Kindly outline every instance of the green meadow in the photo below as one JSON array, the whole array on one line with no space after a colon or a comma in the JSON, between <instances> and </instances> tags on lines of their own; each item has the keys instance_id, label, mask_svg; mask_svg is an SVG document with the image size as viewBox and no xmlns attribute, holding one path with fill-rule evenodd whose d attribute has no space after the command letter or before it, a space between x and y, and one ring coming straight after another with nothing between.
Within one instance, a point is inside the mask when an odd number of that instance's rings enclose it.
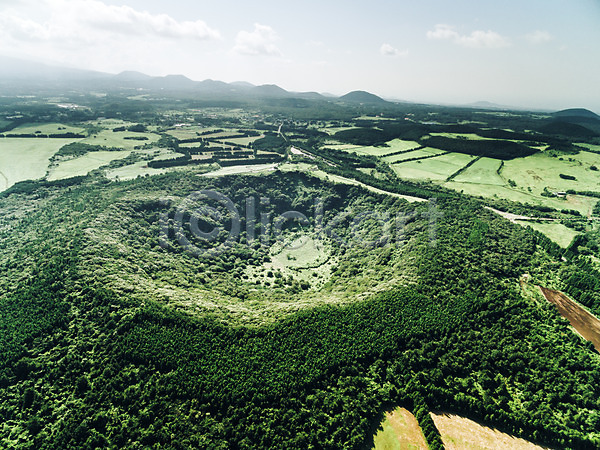
<instances>
[{"instance_id":1,"label":"green meadow","mask_svg":"<svg viewBox=\"0 0 600 450\"><path fill-rule=\"evenodd\" d=\"M5 190L19 181L39 179L45 177L48 167L50 158L64 145L74 142L74 139L34 138L2 138L0 141L0 191Z\"/></svg>"},{"instance_id":2,"label":"green meadow","mask_svg":"<svg viewBox=\"0 0 600 450\"><path fill-rule=\"evenodd\" d=\"M440 181L444 180L458 170L463 167L475 157L458 153L451 153L427 159L394 164L391 166L397 175L401 178Z\"/></svg>"},{"instance_id":3,"label":"green meadow","mask_svg":"<svg viewBox=\"0 0 600 450\"><path fill-rule=\"evenodd\" d=\"M395 155L384 157L383 160L388 163L392 164L404 161L408 159L426 157L434 155L441 155L445 151L428 147L421 149Z\"/></svg>"},{"instance_id":4,"label":"green meadow","mask_svg":"<svg viewBox=\"0 0 600 450\"><path fill-rule=\"evenodd\" d=\"M75 176L82 176L109 163L114 160L121 159L126 157L132 152L129 150L121 151L103 151L91 152L76 158L59 162L56 166L50 168L47 178L50 181L67 178Z\"/></svg>"},{"instance_id":5,"label":"green meadow","mask_svg":"<svg viewBox=\"0 0 600 450\"><path fill-rule=\"evenodd\" d=\"M46 124L28 124L17 127L6 133L9 134L54 134L73 133L77 134L86 132L83 128L75 126L70 125L66 125L58 123L50 123Z\"/></svg>"},{"instance_id":6,"label":"green meadow","mask_svg":"<svg viewBox=\"0 0 600 450\"><path fill-rule=\"evenodd\" d=\"M464 183L472 183L484 185L497 185L502 186L506 184L506 182L498 173L501 161L491 158L483 157L453 179L454 181Z\"/></svg>"},{"instance_id":7,"label":"green meadow","mask_svg":"<svg viewBox=\"0 0 600 450\"><path fill-rule=\"evenodd\" d=\"M132 150L136 147L155 142L159 140L160 136L154 133L147 132L145 133L138 133L125 131L123 132L113 132L112 129L105 129L90 137L81 140L78 142L94 145L101 145L107 147L113 147L122 148L128 150ZM146 137L148 140L137 140L125 139L128 137Z\"/></svg>"},{"instance_id":8,"label":"green meadow","mask_svg":"<svg viewBox=\"0 0 600 450\"><path fill-rule=\"evenodd\" d=\"M353 147L340 148L360 155L384 156L401 151L405 151L420 147L419 143L412 141L407 141L399 139L395 139L386 143L386 146L379 146L377 147L373 146L361 147L351 146Z\"/></svg>"},{"instance_id":9,"label":"green meadow","mask_svg":"<svg viewBox=\"0 0 600 450\"><path fill-rule=\"evenodd\" d=\"M572 241L574 237L580 233L560 223L552 221L537 222L533 221L524 221L518 220L515 222L523 226L529 226L535 230L539 231L563 248L566 248Z\"/></svg>"},{"instance_id":10,"label":"green meadow","mask_svg":"<svg viewBox=\"0 0 600 450\"><path fill-rule=\"evenodd\" d=\"M581 152L576 155L566 155L560 158L550 156L545 153L541 152L530 156L506 161L501 173L504 178L514 180L518 188L525 191L531 190L534 194L541 194L546 187L551 191L566 191L570 189L580 191L600 191L600 172L589 169L593 164L600 165L600 155L588 152ZM561 179L560 174L574 176L576 180Z\"/></svg>"}]
</instances>

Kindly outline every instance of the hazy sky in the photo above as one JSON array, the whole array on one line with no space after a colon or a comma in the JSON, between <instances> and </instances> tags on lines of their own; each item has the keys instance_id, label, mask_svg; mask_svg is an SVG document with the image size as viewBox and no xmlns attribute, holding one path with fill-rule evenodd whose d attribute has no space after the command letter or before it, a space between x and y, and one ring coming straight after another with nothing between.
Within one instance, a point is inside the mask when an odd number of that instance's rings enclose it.
<instances>
[{"instance_id":1,"label":"hazy sky","mask_svg":"<svg viewBox=\"0 0 600 450\"><path fill-rule=\"evenodd\" d=\"M466 103L483 100L509 105L547 108L586 107L600 113L600 0L408 1L307 0L292 2L261 0L250 1L60 0L0 0L0 54L88 69L117 73L124 70L136 70L152 75L183 74L195 80L249 81L255 84L275 83L288 90L329 92L337 95L361 88L389 98L426 102Z\"/></svg>"}]
</instances>

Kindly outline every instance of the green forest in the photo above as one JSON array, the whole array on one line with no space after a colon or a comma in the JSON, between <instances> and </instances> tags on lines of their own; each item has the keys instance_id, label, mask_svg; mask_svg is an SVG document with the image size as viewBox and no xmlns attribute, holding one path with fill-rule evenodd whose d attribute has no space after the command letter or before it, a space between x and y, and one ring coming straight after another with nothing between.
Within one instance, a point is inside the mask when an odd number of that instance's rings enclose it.
<instances>
[{"instance_id":1,"label":"green forest","mask_svg":"<svg viewBox=\"0 0 600 450\"><path fill-rule=\"evenodd\" d=\"M600 448L600 357L593 344L580 336L540 292L539 286L564 292L595 315L600 315L600 180L597 176L599 120L563 114L496 111L386 102L360 104L325 98L202 98L199 93L156 93L132 97L129 91L114 90L101 97L87 93L62 93L81 108L60 108L43 97L0 97L0 156L6 187L0 194L0 448L31 449L209 448L214 449L293 448L304 449L371 448L385 413L400 406L413 412L431 449L445 448L430 412L453 413L549 448ZM39 170L26 177L14 159L23 157Z\"/></svg>"},{"instance_id":2,"label":"green forest","mask_svg":"<svg viewBox=\"0 0 600 450\"><path fill-rule=\"evenodd\" d=\"M1 299L0 438L4 447L29 448L308 448L362 448L368 445L385 410L401 404L417 412L431 448L442 448L437 432L422 411L439 410L458 412L511 433L552 447L597 448L600 443L600 359L591 346L571 331L553 307L525 294L516 280L529 272L536 282L560 287L597 310L597 272L583 262L587 240L571 250L568 262L560 262L564 252L541 234L506 221L466 197L437 198L437 228L432 242L427 203L414 204L345 185L332 185L301 173L207 179L173 173L114 184L81 179L70 185L39 185L31 192L6 192L0 202L4 214L1 251L3 295ZM308 211L317 192L325 204L326 215L334 215L348 206L377 208L405 218L402 241L373 248L339 245L332 239L328 243L337 262L326 286L295 295L292 282L271 286L253 285L239 276L248 265L259 265L269 258L262 246L239 245L209 261L192 257L175 244L166 248L159 246L159 217L167 207L159 200L168 195L182 198L201 189L213 189L228 195L241 210L246 197L271 197L270 212L276 214L288 210ZM200 312L175 307L159 288L150 294L139 286L152 282L162 286L196 288L214 304ZM220 305L233 297L261 319L250 321ZM284 315L256 302L257 296L289 304ZM389 278L397 281L371 294L364 284L375 286ZM340 301L326 304L319 300L339 291L345 292ZM376 231L372 221L359 222L365 236ZM339 236L349 233L347 223L336 224ZM364 300L355 300L361 284ZM560 266L560 278L552 276Z\"/></svg>"}]
</instances>

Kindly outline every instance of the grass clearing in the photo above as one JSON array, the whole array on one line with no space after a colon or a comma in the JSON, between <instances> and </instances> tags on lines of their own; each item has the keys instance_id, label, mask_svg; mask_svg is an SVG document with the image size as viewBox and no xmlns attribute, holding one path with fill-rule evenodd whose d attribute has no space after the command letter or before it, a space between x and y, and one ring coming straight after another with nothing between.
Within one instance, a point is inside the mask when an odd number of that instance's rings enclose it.
<instances>
[{"instance_id":1,"label":"grass clearing","mask_svg":"<svg viewBox=\"0 0 600 450\"><path fill-rule=\"evenodd\" d=\"M427 147L425 148L395 155L388 156L381 159L389 164L393 164L395 163L404 161L408 159L415 158L420 158L435 155L440 155L446 152L442 150Z\"/></svg>"},{"instance_id":2,"label":"grass clearing","mask_svg":"<svg viewBox=\"0 0 600 450\"><path fill-rule=\"evenodd\" d=\"M589 144L587 143L576 143L575 145L581 146L597 152L600 152L600 145ZM599 158L600 160L600 155Z\"/></svg>"},{"instance_id":3,"label":"grass clearing","mask_svg":"<svg viewBox=\"0 0 600 450\"><path fill-rule=\"evenodd\" d=\"M362 148L364 148L358 145L345 143L341 143L337 141L326 141L323 146L323 147L332 149L337 150L354 150Z\"/></svg>"},{"instance_id":4,"label":"grass clearing","mask_svg":"<svg viewBox=\"0 0 600 450\"><path fill-rule=\"evenodd\" d=\"M531 190L534 194L541 194L546 186L551 191L566 191L570 189L582 191L600 191L600 171L589 170L591 165L600 163L600 155L588 152L581 152L576 155L566 155L560 158L552 157L544 153L539 153L529 156L506 161L501 173L504 178L515 180L518 188L525 191ZM576 180L568 180L561 178L559 174L566 174L576 177Z\"/></svg>"},{"instance_id":5,"label":"grass clearing","mask_svg":"<svg viewBox=\"0 0 600 450\"><path fill-rule=\"evenodd\" d=\"M417 148L421 145L419 143L412 141L406 141L399 139L393 139L395 140L388 141L385 146L373 147L375 146L359 147L355 147L343 149L360 155L383 156L387 155L401 151L405 151Z\"/></svg>"},{"instance_id":6,"label":"grass clearing","mask_svg":"<svg viewBox=\"0 0 600 450\"><path fill-rule=\"evenodd\" d=\"M136 163L106 171L106 178L113 180L128 180L137 178L139 176L156 175L165 173L176 168L161 168L157 169L148 167L148 161L138 161Z\"/></svg>"},{"instance_id":7,"label":"grass clearing","mask_svg":"<svg viewBox=\"0 0 600 450\"><path fill-rule=\"evenodd\" d=\"M6 133L9 134L52 134L75 133L85 133L84 129L80 127L76 127L68 125L57 123L51 123L45 124L26 124L18 127Z\"/></svg>"},{"instance_id":8,"label":"grass clearing","mask_svg":"<svg viewBox=\"0 0 600 450\"><path fill-rule=\"evenodd\" d=\"M427 159L394 164L391 166L396 173L400 178L415 179L422 179L438 181L444 180L449 176L464 166L476 157L458 153L451 153Z\"/></svg>"},{"instance_id":9,"label":"grass clearing","mask_svg":"<svg viewBox=\"0 0 600 450\"><path fill-rule=\"evenodd\" d=\"M99 168L113 161L127 157L132 152L129 150L121 151L103 151L91 152L79 157L69 160L61 161L57 166L50 168L47 178L50 181L85 175L91 171Z\"/></svg>"},{"instance_id":10,"label":"grass clearing","mask_svg":"<svg viewBox=\"0 0 600 450\"><path fill-rule=\"evenodd\" d=\"M329 248L324 242L300 231L287 235L282 242L275 243L270 249L271 261L256 267L247 267L246 272L248 282L268 286L283 278L287 279L291 278L297 281L307 283L306 288L320 289L329 279L336 261L331 257Z\"/></svg>"},{"instance_id":11,"label":"grass clearing","mask_svg":"<svg viewBox=\"0 0 600 450\"><path fill-rule=\"evenodd\" d=\"M7 138L0 138L0 191L4 191L19 181L39 179L45 177L48 167L50 158L63 146L77 141L73 139L51 139L35 138L31 139Z\"/></svg>"},{"instance_id":12,"label":"grass clearing","mask_svg":"<svg viewBox=\"0 0 600 450\"><path fill-rule=\"evenodd\" d=\"M493 139L480 136L476 134L470 133L430 133L431 136L440 136L455 139L481 140L493 140Z\"/></svg>"},{"instance_id":13,"label":"grass clearing","mask_svg":"<svg viewBox=\"0 0 600 450\"><path fill-rule=\"evenodd\" d=\"M264 137L264 135L259 135L261 136L242 137L238 138L233 138L225 139L228 143L232 143L236 145L244 147L248 147L250 144L259 139Z\"/></svg>"},{"instance_id":14,"label":"grass clearing","mask_svg":"<svg viewBox=\"0 0 600 450\"><path fill-rule=\"evenodd\" d=\"M220 128L214 127L185 126L183 127L179 127L172 129L166 131L166 133L178 139L191 139L201 137L205 137L199 134L211 132L218 130Z\"/></svg>"},{"instance_id":15,"label":"grass clearing","mask_svg":"<svg viewBox=\"0 0 600 450\"><path fill-rule=\"evenodd\" d=\"M183 156L181 155L183 154L175 152L169 149L161 149L158 151L155 150L155 155L153 159L155 161L172 159Z\"/></svg>"},{"instance_id":16,"label":"grass clearing","mask_svg":"<svg viewBox=\"0 0 600 450\"><path fill-rule=\"evenodd\" d=\"M201 143L199 142L193 142L191 143L183 143L179 144L179 147L182 148L197 148L201 146ZM209 145L213 143L208 143L207 147L208 146L211 146Z\"/></svg>"},{"instance_id":17,"label":"grass clearing","mask_svg":"<svg viewBox=\"0 0 600 450\"><path fill-rule=\"evenodd\" d=\"M542 233L561 247L566 248L571 243L575 236L579 235L580 233L558 222L551 221L541 222L517 220L515 222L524 227L528 226Z\"/></svg>"},{"instance_id":18,"label":"grass clearing","mask_svg":"<svg viewBox=\"0 0 600 450\"><path fill-rule=\"evenodd\" d=\"M483 157L455 178L453 181L465 183L473 183L487 185L497 185L501 186L506 185L506 181L497 173L500 166L501 162L496 159Z\"/></svg>"},{"instance_id":19,"label":"grass clearing","mask_svg":"<svg viewBox=\"0 0 600 450\"><path fill-rule=\"evenodd\" d=\"M168 168L152 168L147 166L148 162L146 161L138 161L138 162L125 166L108 170L105 175L109 179L122 181L134 179L138 177L158 175L173 171L186 171L191 172L195 175L204 170L208 172L212 169L212 165L177 166Z\"/></svg>"},{"instance_id":20,"label":"grass clearing","mask_svg":"<svg viewBox=\"0 0 600 450\"><path fill-rule=\"evenodd\" d=\"M326 133L330 135L333 135L338 132L352 129L356 129L358 127L351 126L347 126L349 127L323 127L318 130Z\"/></svg>"},{"instance_id":21,"label":"grass clearing","mask_svg":"<svg viewBox=\"0 0 600 450\"><path fill-rule=\"evenodd\" d=\"M416 419L412 413L404 408L397 408L396 410L386 413L385 418L381 426L374 438L374 450L426 450L429 448L421 429Z\"/></svg>"},{"instance_id":22,"label":"grass clearing","mask_svg":"<svg viewBox=\"0 0 600 450\"><path fill-rule=\"evenodd\" d=\"M242 165L223 167L214 171L205 173L200 175L201 176L213 177L237 174L259 174L266 173L274 171L277 167L277 163L270 163L266 164Z\"/></svg>"},{"instance_id":23,"label":"grass clearing","mask_svg":"<svg viewBox=\"0 0 600 450\"><path fill-rule=\"evenodd\" d=\"M541 205L550 207L558 210L567 209L573 209L579 211L584 217L588 215L598 199L588 197L573 195L569 195L565 198L553 197L545 197L528 192L520 189L490 184L486 185L473 183L457 182L454 180L449 182L443 183L443 186L470 195L477 197L490 198L500 198L531 205Z\"/></svg>"},{"instance_id":24,"label":"grass clearing","mask_svg":"<svg viewBox=\"0 0 600 450\"><path fill-rule=\"evenodd\" d=\"M274 245L272 249L272 261L273 267L278 269L289 268L293 270L314 268L322 265L328 261L329 257L322 242L316 240L309 236L301 234L281 243Z\"/></svg>"},{"instance_id":25,"label":"grass clearing","mask_svg":"<svg viewBox=\"0 0 600 450\"><path fill-rule=\"evenodd\" d=\"M431 413L432 418L441 435L444 445L447 450L531 450L544 448L523 439L515 437L491 428L487 427L467 418L451 414L437 413Z\"/></svg>"},{"instance_id":26,"label":"grass clearing","mask_svg":"<svg viewBox=\"0 0 600 450\"><path fill-rule=\"evenodd\" d=\"M223 131L221 131L201 136L204 138L216 139L227 138L226 140L229 141L228 136L237 135L242 134L236 129L223 129Z\"/></svg>"},{"instance_id":27,"label":"grass clearing","mask_svg":"<svg viewBox=\"0 0 600 450\"><path fill-rule=\"evenodd\" d=\"M126 132L113 132L112 129L106 129L101 131L97 134L81 140L78 142L94 145L100 145L108 147L113 147L122 148L126 150L132 150L136 147L151 143L157 142L160 138L158 134L148 132L144 133L139 133L124 131ZM136 140L124 139L127 137L146 137L148 140Z\"/></svg>"}]
</instances>

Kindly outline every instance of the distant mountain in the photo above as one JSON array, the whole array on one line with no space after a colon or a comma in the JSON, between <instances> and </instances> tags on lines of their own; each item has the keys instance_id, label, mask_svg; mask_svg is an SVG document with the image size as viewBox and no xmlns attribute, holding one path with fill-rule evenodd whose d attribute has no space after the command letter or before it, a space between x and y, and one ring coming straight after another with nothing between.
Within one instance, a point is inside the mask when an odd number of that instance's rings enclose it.
<instances>
[{"instance_id":1,"label":"distant mountain","mask_svg":"<svg viewBox=\"0 0 600 450\"><path fill-rule=\"evenodd\" d=\"M250 88L257 87L253 84L245 81L236 81L234 82L228 83L233 86L245 88Z\"/></svg>"},{"instance_id":2,"label":"distant mountain","mask_svg":"<svg viewBox=\"0 0 600 450\"><path fill-rule=\"evenodd\" d=\"M471 103L464 105L471 108L483 109L498 110L512 109L509 107L494 103L487 101L480 101Z\"/></svg>"},{"instance_id":3,"label":"distant mountain","mask_svg":"<svg viewBox=\"0 0 600 450\"><path fill-rule=\"evenodd\" d=\"M578 118L595 119L600 120L600 116L589 110L582 108L571 108L555 112L553 115L556 118L564 119L565 118Z\"/></svg>"},{"instance_id":4,"label":"distant mountain","mask_svg":"<svg viewBox=\"0 0 600 450\"><path fill-rule=\"evenodd\" d=\"M276 97L283 98L291 96L289 92L276 85L270 84L266 84L268 85L263 85L254 87L250 92L255 95L263 97Z\"/></svg>"},{"instance_id":5,"label":"distant mountain","mask_svg":"<svg viewBox=\"0 0 600 450\"><path fill-rule=\"evenodd\" d=\"M133 82L144 82L152 79L154 77L135 71L124 71L116 75L114 75L113 80L119 80Z\"/></svg>"},{"instance_id":6,"label":"distant mountain","mask_svg":"<svg viewBox=\"0 0 600 450\"><path fill-rule=\"evenodd\" d=\"M196 85L198 83L182 75L168 75L164 77L155 77L150 80L149 83L153 87L160 89L171 90L186 90L193 89Z\"/></svg>"},{"instance_id":7,"label":"distant mountain","mask_svg":"<svg viewBox=\"0 0 600 450\"><path fill-rule=\"evenodd\" d=\"M344 102L351 103L381 104L389 103L387 101L378 96L365 91L353 91L340 97L339 96L339 100Z\"/></svg>"},{"instance_id":8,"label":"distant mountain","mask_svg":"<svg viewBox=\"0 0 600 450\"><path fill-rule=\"evenodd\" d=\"M96 80L114 76L110 74L100 72L69 68L59 67L37 62L23 60L4 56L0 56L0 81L5 82L35 82L36 84L42 82L64 82L83 79L90 80Z\"/></svg>"},{"instance_id":9,"label":"distant mountain","mask_svg":"<svg viewBox=\"0 0 600 450\"><path fill-rule=\"evenodd\" d=\"M323 95L316 92L301 92L297 93L294 94L300 98L312 100L327 100L327 97Z\"/></svg>"},{"instance_id":10,"label":"distant mountain","mask_svg":"<svg viewBox=\"0 0 600 450\"><path fill-rule=\"evenodd\" d=\"M465 107L469 108L486 110L495 111L534 111L546 113L550 112L549 110L542 108L533 108L520 106L508 105L499 104L487 101L479 101L466 104L451 104L451 106Z\"/></svg>"}]
</instances>

